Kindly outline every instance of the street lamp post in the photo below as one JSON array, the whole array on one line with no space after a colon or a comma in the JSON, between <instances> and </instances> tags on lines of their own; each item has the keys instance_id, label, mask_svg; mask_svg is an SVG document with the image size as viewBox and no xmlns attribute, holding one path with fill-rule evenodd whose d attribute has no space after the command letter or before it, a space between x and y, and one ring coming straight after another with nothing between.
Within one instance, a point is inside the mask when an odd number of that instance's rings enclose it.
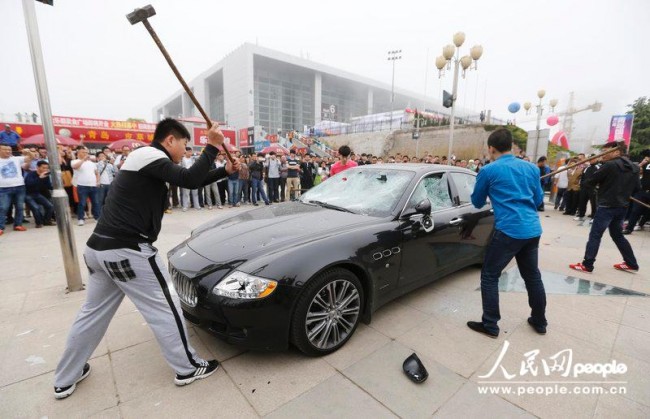
<instances>
[{"instance_id":1,"label":"street lamp post","mask_svg":"<svg viewBox=\"0 0 650 419\"><path fill-rule=\"evenodd\" d=\"M45 142L48 153L48 160L51 168L53 189L52 195L57 221L57 227L67 281L67 287L70 292L83 290L83 288L74 235L72 231L67 194L64 189L61 176L58 151L54 133L54 128L51 117L51 110L38 27L35 12L34 0L23 0L23 7L38 98Z\"/></svg>"},{"instance_id":2,"label":"street lamp post","mask_svg":"<svg viewBox=\"0 0 650 419\"><path fill-rule=\"evenodd\" d=\"M546 91L543 89L539 89L537 93L539 100L538 104L536 106L536 112L537 116L536 121L536 139L533 158L535 160L540 157L539 153L540 137L540 128L542 115L544 110L544 106L542 101L546 94ZM552 112L553 112L558 103L558 99L552 99L548 102ZM531 102L524 102L524 109L528 112L531 107Z\"/></svg>"},{"instance_id":3,"label":"street lamp post","mask_svg":"<svg viewBox=\"0 0 650 419\"><path fill-rule=\"evenodd\" d=\"M453 37L453 45L449 44L443 47L443 54L437 57L435 62L439 72L439 77L443 77L445 65L449 71L453 60L454 65L454 69L450 123L449 134L448 159L449 164L452 164L452 157L453 140L455 121L455 105L457 96L458 82L458 77L459 65L463 70L462 77L465 78L466 70L477 69L477 62L482 55L483 51L482 46L478 45L473 46L470 50L470 55L460 56L460 48L463 44L465 40L465 34L462 32L457 32ZM472 67L472 62L475 65Z\"/></svg>"},{"instance_id":4,"label":"street lamp post","mask_svg":"<svg viewBox=\"0 0 650 419\"><path fill-rule=\"evenodd\" d=\"M391 97L391 101L390 124L390 130L392 131L393 116L394 106L394 87L395 65L395 61L402 58L401 54L402 50L398 50L388 51L388 60L392 62L392 74Z\"/></svg>"}]
</instances>

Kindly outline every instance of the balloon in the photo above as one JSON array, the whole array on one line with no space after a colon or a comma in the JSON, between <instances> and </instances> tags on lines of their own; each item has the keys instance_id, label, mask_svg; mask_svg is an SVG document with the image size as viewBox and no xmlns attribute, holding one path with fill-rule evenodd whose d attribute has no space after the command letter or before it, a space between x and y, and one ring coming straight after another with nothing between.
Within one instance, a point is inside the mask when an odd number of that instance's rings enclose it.
<instances>
[{"instance_id":1,"label":"balloon","mask_svg":"<svg viewBox=\"0 0 650 419\"><path fill-rule=\"evenodd\" d=\"M547 119L547 123L549 126L553 126L557 124L559 121L559 119L557 115L550 115Z\"/></svg>"},{"instance_id":2,"label":"balloon","mask_svg":"<svg viewBox=\"0 0 650 419\"><path fill-rule=\"evenodd\" d=\"M509 112L513 113L513 114L519 111L520 109L520 104L517 102L512 102L508 107Z\"/></svg>"}]
</instances>

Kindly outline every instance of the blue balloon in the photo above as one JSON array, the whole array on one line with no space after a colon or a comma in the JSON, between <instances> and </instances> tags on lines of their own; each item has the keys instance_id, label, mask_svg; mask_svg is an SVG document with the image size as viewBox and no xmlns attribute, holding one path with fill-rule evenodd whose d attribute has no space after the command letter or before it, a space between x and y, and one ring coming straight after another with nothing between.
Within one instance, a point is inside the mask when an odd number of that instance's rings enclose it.
<instances>
[{"instance_id":1,"label":"blue balloon","mask_svg":"<svg viewBox=\"0 0 650 419\"><path fill-rule=\"evenodd\" d=\"M513 113L513 114L519 111L521 107L519 103L517 102L512 102L508 107L509 112Z\"/></svg>"}]
</instances>

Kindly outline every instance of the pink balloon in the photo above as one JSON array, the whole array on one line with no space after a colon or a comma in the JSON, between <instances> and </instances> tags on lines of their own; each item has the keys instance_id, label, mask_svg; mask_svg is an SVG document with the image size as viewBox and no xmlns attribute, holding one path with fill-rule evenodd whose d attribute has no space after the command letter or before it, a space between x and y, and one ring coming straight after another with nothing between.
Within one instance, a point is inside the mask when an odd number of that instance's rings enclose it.
<instances>
[{"instance_id":1,"label":"pink balloon","mask_svg":"<svg viewBox=\"0 0 650 419\"><path fill-rule=\"evenodd\" d=\"M559 119L557 115L550 115L547 119L547 123L549 126L553 126L557 124L559 121Z\"/></svg>"}]
</instances>

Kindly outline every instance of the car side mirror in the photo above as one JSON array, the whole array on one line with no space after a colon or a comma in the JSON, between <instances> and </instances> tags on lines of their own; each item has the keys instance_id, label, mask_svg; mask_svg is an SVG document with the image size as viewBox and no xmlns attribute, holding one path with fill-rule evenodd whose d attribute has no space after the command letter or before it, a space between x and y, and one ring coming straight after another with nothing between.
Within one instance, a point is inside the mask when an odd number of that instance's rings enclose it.
<instances>
[{"instance_id":1,"label":"car side mirror","mask_svg":"<svg viewBox=\"0 0 650 419\"><path fill-rule=\"evenodd\" d=\"M418 214L429 215L431 212L431 204L429 200L430 199L425 199L421 201L415 206L415 213Z\"/></svg>"}]
</instances>

